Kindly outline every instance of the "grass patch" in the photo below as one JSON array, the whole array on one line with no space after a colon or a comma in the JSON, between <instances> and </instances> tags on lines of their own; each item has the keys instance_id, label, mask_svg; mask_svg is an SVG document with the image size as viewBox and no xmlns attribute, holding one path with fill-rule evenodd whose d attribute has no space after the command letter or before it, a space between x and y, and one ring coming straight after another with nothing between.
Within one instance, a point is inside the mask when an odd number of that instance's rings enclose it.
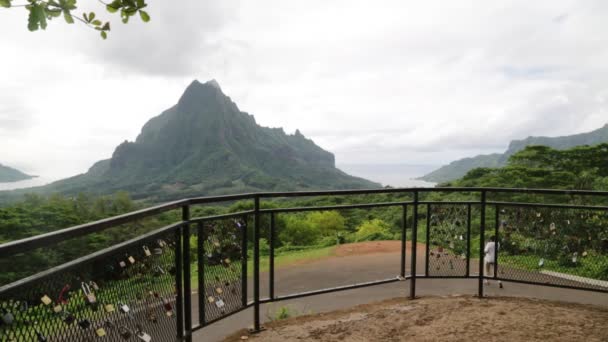
<instances>
[{"instance_id":1,"label":"grass patch","mask_svg":"<svg viewBox=\"0 0 608 342\"><path fill-rule=\"evenodd\" d=\"M579 257L577 266L565 266L561 265L556 261L545 258L543 267L539 267L540 256L534 255L499 255L499 264L512 266L526 270L535 271L547 270L599 280L608 280L608 256L602 255L590 255L586 257Z\"/></svg>"}]
</instances>

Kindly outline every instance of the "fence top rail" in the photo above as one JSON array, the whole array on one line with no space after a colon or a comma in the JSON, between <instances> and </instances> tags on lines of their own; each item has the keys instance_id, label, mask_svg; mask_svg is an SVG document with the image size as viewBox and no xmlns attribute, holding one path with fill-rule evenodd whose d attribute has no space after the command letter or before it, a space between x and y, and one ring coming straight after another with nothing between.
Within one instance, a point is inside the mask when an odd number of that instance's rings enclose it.
<instances>
[{"instance_id":1,"label":"fence top rail","mask_svg":"<svg viewBox=\"0 0 608 342\"><path fill-rule=\"evenodd\" d=\"M232 195L199 197L180 200L163 204L129 213L59 230L19 240L8 242L0 245L0 258L42 247L52 245L62 241L86 235L119 225L188 205L214 203L260 198L301 197L322 196L358 195L373 194L387 194L433 192L454 193L452 192L485 193L490 192L499 193L545 194L572 195L608 196L608 191L592 191L570 190L511 188L493 188L439 187L432 188L414 187L412 188L394 188L346 190L308 191L284 192L263 192Z\"/></svg>"},{"instance_id":2,"label":"fence top rail","mask_svg":"<svg viewBox=\"0 0 608 342\"><path fill-rule=\"evenodd\" d=\"M122 224L127 223L181 207L188 204L188 200L180 200L159 205L120 215L96 221L59 230L27 238L6 243L0 245L0 258L42 247L46 247L63 241L97 232Z\"/></svg>"},{"instance_id":3,"label":"fence top rail","mask_svg":"<svg viewBox=\"0 0 608 342\"><path fill-rule=\"evenodd\" d=\"M320 206L298 207L281 208L261 209L260 212L263 213L283 213L294 212L313 211L336 210L358 209L365 208L377 208L382 207L401 206L408 205L414 203L411 201L404 201L402 202L385 202L371 203L359 204L337 205Z\"/></svg>"},{"instance_id":4,"label":"fence top rail","mask_svg":"<svg viewBox=\"0 0 608 342\"><path fill-rule=\"evenodd\" d=\"M473 187L413 187L409 188L391 188L373 189L351 190L304 191L284 192L262 192L251 194L253 196L258 196L262 198L287 197L293 197L326 196L377 194L427 192L478 192L511 193L534 194L578 195L603 196L608 195L608 191L574 190L543 189L521 188L495 188Z\"/></svg>"},{"instance_id":5,"label":"fence top rail","mask_svg":"<svg viewBox=\"0 0 608 342\"><path fill-rule=\"evenodd\" d=\"M493 201L489 201L485 204L492 205L503 207L524 207L545 208L568 209L596 210L608 211L608 206L601 206L579 205L560 204L544 203L539 203L517 202L509 202Z\"/></svg>"},{"instance_id":6,"label":"fence top rail","mask_svg":"<svg viewBox=\"0 0 608 342\"><path fill-rule=\"evenodd\" d=\"M162 235L180 228L185 223L181 222L177 222L172 224L168 225L134 238L81 257L60 265L50 268L46 270L8 284L0 286L0 294L4 293L36 281L42 280L59 272L63 272L77 267L85 262L89 262L106 257L119 250L124 249L150 239L162 236Z\"/></svg>"}]
</instances>

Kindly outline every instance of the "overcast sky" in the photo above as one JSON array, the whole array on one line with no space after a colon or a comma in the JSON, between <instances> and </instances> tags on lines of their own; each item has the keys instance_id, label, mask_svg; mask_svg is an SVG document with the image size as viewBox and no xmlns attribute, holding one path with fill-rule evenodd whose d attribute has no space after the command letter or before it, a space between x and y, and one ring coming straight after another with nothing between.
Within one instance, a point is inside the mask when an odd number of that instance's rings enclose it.
<instances>
[{"instance_id":1,"label":"overcast sky","mask_svg":"<svg viewBox=\"0 0 608 342\"><path fill-rule=\"evenodd\" d=\"M297 128L321 146L335 153L338 164L383 163L442 164L464 156L505 150L509 140L534 135L565 135L593 130L608 122L608 1L486 1L310 1L206 1L194 0L172 1L149 0L150 23L144 24L137 20L125 26L115 17L101 12L97 2L81 0L113 23L109 40L102 41L96 32L77 24L69 26L56 18L45 32L27 32L27 12L23 9L0 9L0 161L30 173L57 178L84 172L97 160L109 158L118 143L135 138L146 121L175 103L191 80L217 79L226 94L264 126L283 127L291 134Z\"/></svg>"}]
</instances>

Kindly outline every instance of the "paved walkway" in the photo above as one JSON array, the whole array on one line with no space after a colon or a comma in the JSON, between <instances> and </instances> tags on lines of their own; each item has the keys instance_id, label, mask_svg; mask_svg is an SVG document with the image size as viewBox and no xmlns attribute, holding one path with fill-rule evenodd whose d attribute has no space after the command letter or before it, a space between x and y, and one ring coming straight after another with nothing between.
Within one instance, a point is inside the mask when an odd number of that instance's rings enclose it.
<instances>
[{"instance_id":1,"label":"paved walkway","mask_svg":"<svg viewBox=\"0 0 608 342\"><path fill-rule=\"evenodd\" d=\"M275 279L275 294L281 295L389 278L395 277L399 271L400 253L381 253L364 255L337 257L301 265L276 270ZM390 298L409 296L409 280L401 282L302 298L293 300L265 304L261 306L261 316L263 321L269 320L277 309L287 306L296 314L306 314L324 312L351 307L357 305ZM608 295L600 293L512 283L505 283L504 289L499 289L495 282L485 287L486 296L520 296L551 300L608 306ZM477 279L417 279L417 296L470 294L477 295ZM211 325L195 333L194 341L218 341L240 329L250 327L253 321L253 311L248 309ZM268 297L268 273L261 273L261 298ZM194 294L193 303L194 322L198 322L196 303L199 299ZM424 272L424 258L419 258L417 263L418 273ZM471 269L472 274L477 272L476 262L472 262ZM410 273L409 263L406 273Z\"/></svg>"}]
</instances>

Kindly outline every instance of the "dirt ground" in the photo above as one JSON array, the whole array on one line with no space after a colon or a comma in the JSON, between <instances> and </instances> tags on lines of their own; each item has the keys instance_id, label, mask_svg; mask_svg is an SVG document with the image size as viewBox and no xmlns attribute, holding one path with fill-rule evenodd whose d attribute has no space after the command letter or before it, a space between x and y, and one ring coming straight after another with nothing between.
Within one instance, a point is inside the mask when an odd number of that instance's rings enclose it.
<instances>
[{"instance_id":1,"label":"dirt ground","mask_svg":"<svg viewBox=\"0 0 608 342\"><path fill-rule=\"evenodd\" d=\"M224 341L254 340L259 341L301 341L305 340L328 341L608 341L608 309L591 306L530 299L501 297L480 299L468 296L449 296L420 298L413 301L401 298L357 306L350 309L315 315L294 317L265 324L266 330L256 335L250 335L245 331L241 331L229 337Z\"/></svg>"}]
</instances>

